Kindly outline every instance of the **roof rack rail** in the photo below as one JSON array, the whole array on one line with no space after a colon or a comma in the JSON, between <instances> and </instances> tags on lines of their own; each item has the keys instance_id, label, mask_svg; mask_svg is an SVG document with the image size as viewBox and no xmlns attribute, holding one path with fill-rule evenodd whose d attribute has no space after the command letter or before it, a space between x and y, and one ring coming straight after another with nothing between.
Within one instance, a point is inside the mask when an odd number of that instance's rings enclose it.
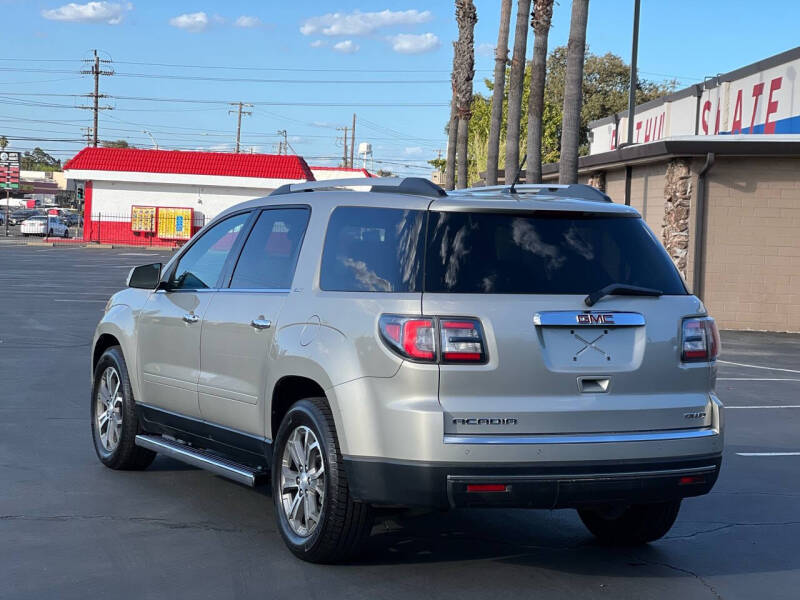
<instances>
[{"instance_id":1,"label":"roof rack rail","mask_svg":"<svg viewBox=\"0 0 800 600\"><path fill-rule=\"evenodd\" d=\"M371 192L397 193L434 197L447 196L446 192L440 187L425 178L415 177L395 177L391 178L353 178L335 179L292 184L286 184L274 190L269 196L276 195L351 187L369 187Z\"/></svg>"},{"instance_id":2,"label":"roof rack rail","mask_svg":"<svg viewBox=\"0 0 800 600\"><path fill-rule=\"evenodd\" d=\"M461 190L461 192L477 193L493 191L501 191L508 194L519 194L532 193L567 198L577 198L585 200L603 202L613 202L609 196L595 187L585 184L516 184L514 192L511 191L510 186L504 185L477 187Z\"/></svg>"}]
</instances>

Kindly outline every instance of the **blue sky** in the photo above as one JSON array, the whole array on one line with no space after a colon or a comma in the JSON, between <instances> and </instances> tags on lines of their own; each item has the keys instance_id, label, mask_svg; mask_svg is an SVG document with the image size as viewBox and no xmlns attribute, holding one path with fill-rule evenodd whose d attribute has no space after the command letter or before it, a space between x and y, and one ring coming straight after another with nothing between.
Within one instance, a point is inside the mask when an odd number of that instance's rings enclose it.
<instances>
[{"instance_id":1,"label":"blue sky","mask_svg":"<svg viewBox=\"0 0 800 600\"><path fill-rule=\"evenodd\" d=\"M90 122L91 112L74 108L87 100L69 95L91 92L91 77L77 73L93 47L112 60L117 75L102 79L101 92L120 97L107 100L116 110L101 113L101 139L125 138L138 145L149 145L148 129L162 147L231 149L236 123L224 102L239 100L256 104L243 122L243 147L270 152L278 139L277 130L287 129L291 146L312 164L333 164L342 151L336 128L350 124L353 112L358 113L357 141L371 141L378 166L408 174L424 174L428 169L424 162L446 146L443 127L448 115L449 73L456 30L452 1L368 3L360 2L263 2L191 0L67 3L62 0L0 0L4 23L3 48L0 63L0 129L19 150L38 145L65 158L82 146L66 141L12 140L17 137L75 140ZM684 86L797 46L797 22L800 11L795 0L737 1L642 0L639 76L658 80L676 77ZM591 0L587 40L593 52L629 55L632 0ZM476 91L484 91L483 78L490 76L499 15L499 2L476 0L479 20L476 29ZM550 47L567 43L570 1L562 0L556 5ZM255 79L272 81L233 81L229 79Z\"/></svg>"}]
</instances>

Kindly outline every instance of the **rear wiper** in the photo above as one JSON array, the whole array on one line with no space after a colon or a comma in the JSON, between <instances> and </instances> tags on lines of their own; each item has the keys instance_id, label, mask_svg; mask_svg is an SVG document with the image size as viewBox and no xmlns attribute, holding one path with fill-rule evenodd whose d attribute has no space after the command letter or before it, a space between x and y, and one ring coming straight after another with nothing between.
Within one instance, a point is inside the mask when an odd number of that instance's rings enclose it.
<instances>
[{"instance_id":1,"label":"rear wiper","mask_svg":"<svg viewBox=\"0 0 800 600\"><path fill-rule=\"evenodd\" d=\"M608 295L621 295L644 296L659 296L663 295L663 291L656 289L617 283L613 283L587 295L584 301L587 306L592 306L602 298Z\"/></svg>"}]
</instances>

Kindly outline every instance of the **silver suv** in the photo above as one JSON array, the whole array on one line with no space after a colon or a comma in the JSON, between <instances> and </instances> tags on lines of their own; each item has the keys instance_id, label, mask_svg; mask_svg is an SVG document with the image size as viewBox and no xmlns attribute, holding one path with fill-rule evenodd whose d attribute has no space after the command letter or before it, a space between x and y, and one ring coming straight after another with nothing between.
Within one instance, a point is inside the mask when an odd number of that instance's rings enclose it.
<instances>
[{"instance_id":1,"label":"silver suv","mask_svg":"<svg viewBox=\"0 0 800 600\"><path fill-rule=\"evenodd\" d=\"M375 507L482 507L575 508L592 534L609 543L645 543L662 537L675 521L682 498L708 493L718 477L723 446L722 406L714 393L719 336L700 299L688 293L674 264L637 212L586 186L519 186L515 189L477 188L448 194L423 178L320 181L284 186L267 197L240 204L220 214L167 263L133 268L126 288L110 298L93 340L92 434L99 459L113 469L144 469L158 452L250 485L269 475L279 532L293 553L311 562L347 561L370 532Z\"/></svg>"}]
</instances>

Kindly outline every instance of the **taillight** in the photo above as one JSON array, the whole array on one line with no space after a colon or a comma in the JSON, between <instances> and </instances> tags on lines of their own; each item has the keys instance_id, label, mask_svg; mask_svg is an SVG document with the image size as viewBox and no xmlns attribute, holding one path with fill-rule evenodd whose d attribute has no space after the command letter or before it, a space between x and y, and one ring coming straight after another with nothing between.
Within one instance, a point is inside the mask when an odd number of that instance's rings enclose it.
<instances>
[{"instance_id":1,"label":"taillight","mask_svg":"<svg viewBox=\"0 0 800 600\"><path fill-rule=\"evenodd\" d=\"M439 322L441 346L441 354L442 362L459 362L474 363L484 362L485 355L479 321L472 319L462 319L452 320L443 318Z\"/></svg>"},{"instance_id":2,"label":"taillight","mask_svg":"<svg viewBox=\"0 0 800 600\"><path fill-rule=\"evenodd\" d=\"M710 317L684 319L682 329L682 350L681 361L686 362L706 362L716 360L720 350L720 337L714 319Z\"/></svg>"},{"instance_id":3,"label":"taillight","mask_svg":"<svg viewBox=\"0 0 800 600\"><path fill-rule=\"evenodd\" d=\"M435 358L434 331L434 323L432 319L427 318L407 317L395 315L383 315L380 319L380 330L383 338L395 351L408 358L419 361L434 362Z\"/></svg>"},{"instance_id":4,"label":"taillight","mask_svg":"<svg viewBox=\"0 0 800 600\"><path fill-rule=\"evenodd\" d=\"M395 315L381 315L379 322L381 337L390 348L402 356L416 361L450 363L486 363L485 345L480 320L469 318L444 318ZM435 344L438 338L439 347Z\"/></svg>"}]
</instances>

